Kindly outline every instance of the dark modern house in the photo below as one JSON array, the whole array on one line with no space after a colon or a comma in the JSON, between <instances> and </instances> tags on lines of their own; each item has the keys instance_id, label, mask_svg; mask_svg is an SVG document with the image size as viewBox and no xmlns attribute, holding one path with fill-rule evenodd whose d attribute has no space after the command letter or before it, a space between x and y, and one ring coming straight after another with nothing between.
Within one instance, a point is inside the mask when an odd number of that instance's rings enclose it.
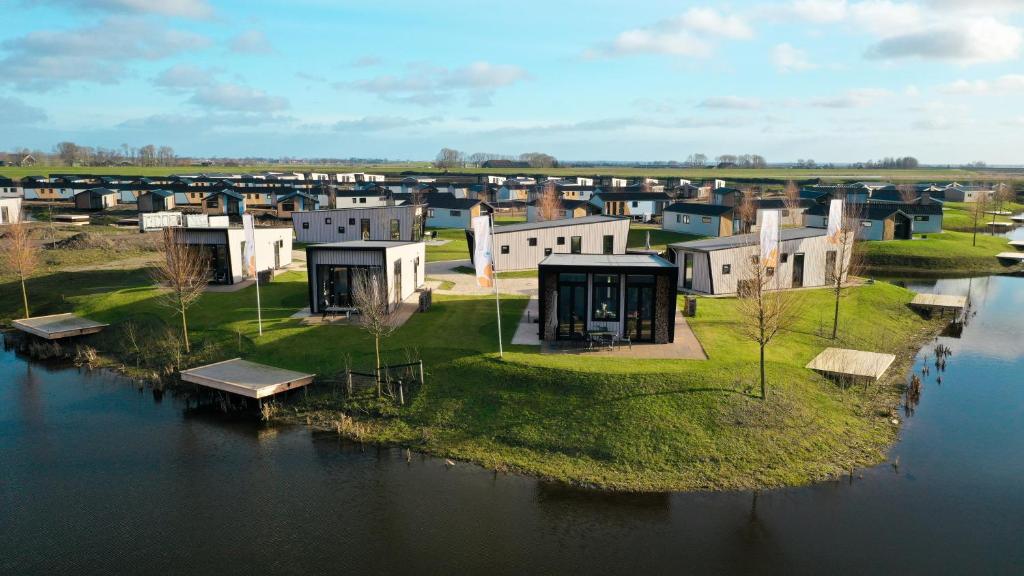
<instances>
[{"instance_id":1,"label":"dark modern house","mask_svg":"<svg viewBox=\"0 0 1024 576\"><path fill-rule=\"evenodd\" d=\"M539 263L539 335L541 340L579 340L596 331L628 338L633 342L669 343L674 341L676 305L676 279L679 273L676 265L658 256L646 254L552 254Z\"/></svg>"},{"instance_id":2,"label":"dark modern house","mask_svg":"<svg viewBox=\"0 0 1024 576\"><path fill-rule=\"evenodd\" d=\"M349 311L355 308L352 296L353 275L359 270L376 270L384 274L387 281L388 301L396 305L405 300L424 284L426 259L424 242L390 241L358 241L351 241L312 245L306 247L310 310L314 315Z\"/></svg>"}]
</instances>

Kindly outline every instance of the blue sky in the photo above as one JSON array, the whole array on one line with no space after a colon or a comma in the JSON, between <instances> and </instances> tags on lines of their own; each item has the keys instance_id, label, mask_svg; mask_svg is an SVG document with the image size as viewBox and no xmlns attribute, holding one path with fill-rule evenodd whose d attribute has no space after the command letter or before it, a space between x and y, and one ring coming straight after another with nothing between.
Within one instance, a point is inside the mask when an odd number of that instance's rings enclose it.
<instances>
[{"instance_id":1,"label":"blue sky","mask_svg":"<svg viewBox=\"0 0 1024 576\"><path fill-rule=\"evenodd\" d=\"M795 0L788 2L613 2L604 0L548 2L331 2L324 0L245 2L203 0L0 0L5 25L0 30L0 148L49 148L60 139L101 146L167 144L186 155L432 158L440 147L508 154L540 150L564 159L681 160L691 153L760 153L770 160L856 161L890 155L913 155L928 163L964 162L1019 163L1024 119L1024 0L917 0Z\"/></svg>"}]
</instances>

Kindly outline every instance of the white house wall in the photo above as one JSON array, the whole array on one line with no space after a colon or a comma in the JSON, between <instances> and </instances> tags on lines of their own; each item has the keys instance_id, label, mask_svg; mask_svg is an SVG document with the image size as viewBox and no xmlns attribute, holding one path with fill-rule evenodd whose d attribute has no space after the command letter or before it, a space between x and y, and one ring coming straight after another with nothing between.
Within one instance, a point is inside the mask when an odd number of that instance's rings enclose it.
<instances>
[{"instance_id":1,"label":"white house wall","mask_svg":"<svg viewBox=\"0 0 1024 576\"><path fill-rule=\"evenodd\" d=\"M492 249L498 271L509 271L535 268L545 256L545 248L551 248L553 253L571 253L571 236L581 236L581 254L603 254L603 237L611 234L614 238L613 254L623 254L626 250L630 220L623 218L600 222L574 224L572 220L567 220L564 225L501 233L501 227L496 227ZM528 245L528 238L537 238L537 245L532 247ZM509 254L501 254L502 245L509 245ZM557 237L565 237L564 245L557 245Z\"/></svg>"}]
</instances>

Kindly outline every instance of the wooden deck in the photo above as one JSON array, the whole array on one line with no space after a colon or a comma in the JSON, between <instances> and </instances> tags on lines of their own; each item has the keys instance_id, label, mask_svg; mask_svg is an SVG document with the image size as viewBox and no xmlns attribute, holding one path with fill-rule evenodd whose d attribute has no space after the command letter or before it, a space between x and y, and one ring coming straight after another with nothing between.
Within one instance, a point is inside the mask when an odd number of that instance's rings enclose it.
<instances>
[{"instance_id":1,"label":"wooden deck","mask_svg":"<svg viewBox=\"0 0 1024 576\"><path fill-rule=\"evenodd\" d=\"M1016 240L1008 242L1008 245L1018 250L1024 250L1024 240Z\"/></svg>"},{"instance_id":2,"label":"wooden deck","mask_svg":"<svg viewBox=\"0 0 1024 576\"><path fill-rule=\"evenodd\" d=\"M967 297L963 296L921 293L915 296L910 304L913 308L932 311L933 310L945 311L949 310L957 312L961 311L967 307Z\"/></svg>"},{"instance_id":3,"label":"wooden deck","mask_svg":"<svg viewBox=\"0 0 1024 576\"><path fill-rule=\"evenodd\" d=\"M236 358L187 370L181 372L181 380L221 391L249 398L260 399L310 384L314 380L314 375L297 372L260 364Z\"/></svg>"},{"instance_id":4,"label":"wooden deck","mask_svg":"<svg viewBox=\"0 0 1024 576\"><path fill-rule=\"evenodd\" d=\"M809 363L805 367L826 375L840 377L869 378L875 380L880 379L895 360L895 355L829 347L823 351Z\"/></svg>"},{"instance_id":5,"label":"wooden deck","mask_svg":"<svg viewBox=\"0 0 1024 576\"><path fill-rule=\"evenodd\" d=\"M1015 222L1024 222L1024 213L1016 215L1010 217L1010 219L1014 221Z\"/></svg>"},{"instance_id":6,"label":"wooden deck","mask_svg":"<svg viewBox=\"0 0 1024 576\"><path fill-rule=\"evenodd\" d=\"M55 222L80 226L88 225L90 222L90 218L88 215L78 214L56 214L52 216L52 220Z\"/></svg>"},{"instance_id":7,"label":"wooden deck","mask_svg":"<svg viewBox=\"0 0 1024 576\"><path fill-rule=\"evenodd\" d=\"M997 253L996 258L1000 260L1017 262L1020 263L1024 263L1024 252L1002 252L998 254Z\"/></svg>"},{"instance_id":8,"label":"wooden deck","mask_svg":"<svg viewBox=\"0 0 1024 576\"><path fill-rule=\"evenodd\" d=\"M68 313L13 320L12 325L18 330L35 335L48 340L54 340L97 333L109 325L100 323Z\"/></svg>"}]
</instances>

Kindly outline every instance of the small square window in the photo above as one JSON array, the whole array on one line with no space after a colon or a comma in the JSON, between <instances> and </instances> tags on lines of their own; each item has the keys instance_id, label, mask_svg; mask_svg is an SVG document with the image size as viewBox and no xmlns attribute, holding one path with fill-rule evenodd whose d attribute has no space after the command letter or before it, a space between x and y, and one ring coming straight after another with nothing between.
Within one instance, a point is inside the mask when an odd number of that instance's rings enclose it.
<instances>
[{"instance_id":1,"label":"small square window","mask_svg":"<svg viewBox=\"0 0 1024 576\"><path fill-rule=\"evenodd\" d=\"M702 219L702 223L706 224L710 224L711 222L711 217L707 216L703 216Z\"/></svg>"},{"instance_id":2,"label":"small square window","mask_svg":"<svg viewBox=\"0 0 1024 576\"><path fill-rule=\"evenodd\" d=\"M331 217L327 217L326 219L325 217L325 224L327 225L331 225L332 223L332 219Z\"/></svg>"},{"instance_id":3,"label":"small square window","mask_svg":"<svg viewBox=\"0 0 1024 576\"><path fill-rule=\"evenodd\" d=\"M722 267L722 273L723 275L727 275L731 274L731 265L729 264L723 264Z\"/></svg>"},{"instance_id":4,"label":"small square window","mask_svg":"<svg viewBox=\"0 0 1024 576\"><path fill-rule=\"evenodd\" d=\"M691 219L690 215L683 215L683 223L685 224L689 224L691 223Z\"/></svg>"},{"instance_id":5,"label":"small square window","mask_svg":"<svg viewBox=\"0 0 1024 576\"><path fill-rule=\"evenodd\" d=\"M537 238L533 237L529 238L528 239L528 246L534 247L537 246Z\"/></svg>"},{"instance_id":6,"label":"small square window","mask_svg":"<svg viewBox=\"0 0 1024 576\"><path fill-rule=\"evenodd\" d=\"M309 222L303 222L302 225L302 229L309 229Z\"/></svg>"},{"instance_id":7,"label":"small square window","mask_svg":"<svg viewBox=\"0 0 1024 576\"><path fill-rule=\"evenodd\" d=\"M780 258L780 262L783 263L787 263L789 254L787 253L782 253Z\"/></svg>"},{"instance_id":8,"label":"small square window","mask_svg":"<svg viewBox=\"0 0 1024 576\"><path fill-rule=\"evenodd\" d=\"M862 221L862 223L861 223L863 227L870 227L874 224L872 222L868 221Z\"/></svg>"},{"instance_id":9,"label":"small square window","mask_svg":"<svg viewBox=\"0 0 1024 576\"><path fill-rule=\"evenodd\" d=\"M565 237L557 237L556 242L557 245L565 245Z\"/></svg>"},{"instance_id":10,"label":"small square window","mask_svg":"<svg viewBox=\"0 0 1024 576\"><path fill-rule=\"evenodd\" d=\"M507 245L502 245L500 248L500 253L505 255L509 254L509 246Z\"/></svg>"},{"instance_id":11,"label":"small square window","mask_svg":"<svg viewBox=\"0 0 1024 576\"><path fill-rule=\"evenodd\" d=\"M775 272L775 267L767 267L766 269L766 273L767 277L773 277Z\"/></svg>"},{"instance_id":12,"label":"small square window","mask_svg":"<svg viewBox=\"0 0 1024 576\"><path fill-rule=\"evenodd\" d=\"M552 248L545 248L544 251L544 255L547 256L552 254Z\"/></svg>"},{"instance_id":13,"label":"small square window","mask_svg":"<svg viewBox=\"0 0 1024 576\"><path fill-rule=\"evenodd\" d=\"M338 226L338 228L337 229L339 234L344 234L345 232L345 226Z\"/></svg>"},{"instance_id":14,"label":"small square window","mask_svg":"<svg viewBox=\"0 0 1024 576\"><path fill-rule=\"evenodd\" d=\"M355 218L349 218L349 220L348 224L351 225L355 225Z\"/></svg>"},{"instance_id":15,"label":"small square window","mask_svg":"<svg viewBox=\"0 0 1024 576\"><path fill-rule=\"evenodd\" d=\"M361 197L360 199L359 197L359 203L364 204L366 203L366 199L365 197Z\"/></svg>"}]
</instances>

